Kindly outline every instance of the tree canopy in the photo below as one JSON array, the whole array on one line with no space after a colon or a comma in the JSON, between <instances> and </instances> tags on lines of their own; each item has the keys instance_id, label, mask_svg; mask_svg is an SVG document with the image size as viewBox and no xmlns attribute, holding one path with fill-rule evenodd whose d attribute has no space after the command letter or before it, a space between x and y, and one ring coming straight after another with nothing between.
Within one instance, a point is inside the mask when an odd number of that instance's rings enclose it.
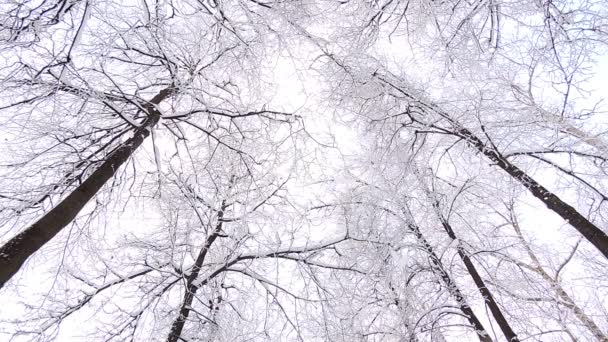
<instances>
[{"instance_id":1,"label":"tree canopy","mask_svg":"<svg viewBox=\"0 0 608 342\"><path fill-rule=\"evenodd\" d=\"M0 6L0 246L0 339L10 341L513 341L608 341L608 126L603 79L608 76L608 4L604 1L516 0L327 0L323 1L199 0L3 0Z\"/></svg>"}]
</instances>

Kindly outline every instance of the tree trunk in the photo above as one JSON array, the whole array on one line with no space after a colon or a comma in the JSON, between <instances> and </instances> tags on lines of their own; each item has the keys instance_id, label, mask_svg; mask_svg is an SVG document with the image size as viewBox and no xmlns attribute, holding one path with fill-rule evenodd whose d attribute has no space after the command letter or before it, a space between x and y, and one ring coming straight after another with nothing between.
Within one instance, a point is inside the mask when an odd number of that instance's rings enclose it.
<instances>
[{"instance_id":1,"label":"tree trunk","mask_svg":"<svg viewBox=\"0 0 608 342\"><path fill-rule=\"evenodd\" d=\"M94 197L107 181L114 177L116 172L133 154L150 134L151 130L160 119L161 114L155 106L172 94L174 90L170 87L161 91L149 102L143 106L147 111L148 116L140 128L136 129L133 136L111 152L105 161L81 184L57 205L32 225L0 247L0 289L17 273L26 260L48 242L65 227L72 222L89 200Z\"/></svg>"},{"instance_id":2,"label":"tree trunk","mask_svg":"<svg viewBox=\"0 0 608 342\"><path fill-rule=\"evenodd\" d=\"M457 241L457 252L475 283L486 304L490 309L494 318L498 324L507 340L511 342L518 342L520 341L504 316L493 295L487 286L467 253L461 244L456 240L458 239L452 227L440 212L439 203L433 199L433 205L444 229L452 241Z\"/></svg>"},{"instance_id":3,"label":"tree trunk","mask_svg":"<svg viewBox=\"0 0 608 342\"><path fill-rule=\"evenodd\" d=\"M608 259L608 236L602 230L587 219L574 208L563 201L557 196L541 185L531 177L500 154L495 148L489 147L470 131L461 127L455 134L463 138L479 151L523 185L537 198L541 201L550 209L559 215L577 230Z\"/></svg>"},{"instance_id":4,"label":"tree trunk","mask_svg":"<svg viewBox=\"0 0 608 342\"><path fill-rule=\"evenodd\" d=\"M414 95L385 79L374 72L373 75L405 96L407 100L415 103L423 113L433 113L438 115L451 124L452 128L446 128L438 127L423 120L419 120L413 117L414 112L409 109L406 113L413 122L417 122L426 126L438 128L443 133L454 135L463 139L492 161L525 187L537 198L541 201L550 209L560 216L577 230L608 259L608 235L582 215L573 207L564 202L560 198L538 183L531 177L512 163L506 158L493 146L489 146L470 131L462 126L459 122L447 113L441 110L439 106L422 101L418 96ZM602 149L601 143L598 148Z\"/></svg>"},{"instance_id":5,"label":"tree trunk","mask_svg":"<svg viewBox=\"0 0 608 342\"><path fill-rule=\"evenodd\" d=\"M205 260L207 254L211 246L220 234L223 226L223 221L224 213L227 207L226 200L223 200L221 206L217 219L218 221L213 231L206 240L198 255L191 272L187 277L186 282L186 289L178 317L173 321L167 341L168 342L177 342L180 338L187 319L192 308L192 304L195 294L202 285L195 285L194 283L198 277ZM234 178L233 176L231 183Z\"/></svg>"},{"instance_id":6,"label":"tree trunk","mask_svg":"<svg viewBox=\"0 0 608 342\"><path fill-rule=\"evenodd\" d=\"M525 239L511 207L511 223L519 239L522 243L527 253L535 266L530 268L541 276L544 280L548 282L562 300L562 304L570 309L579 320L592 334L599 342L608 342L608 338L589 316L581 309L564 289L558 281L557 277L553 277L543 268L541 263Z\"/></svg>"},{"instance_id":7,"label":"tree trunk","mask_svg":"<svg viewBox=\"0 0 608 342\"><path fill-rule=\"evenodd\" d=\"M460 309L466 317L475 330L481 342L491 342L493 341L487 331L466 301L465 297L445 269L445 268L441 261L430 244L424 237L417 226L414 224L409 224L408 227L415 235L418 240L423 246L429 255L431 263L447 287L449 292L455 299Z\"/></svg>"}]
</instances>

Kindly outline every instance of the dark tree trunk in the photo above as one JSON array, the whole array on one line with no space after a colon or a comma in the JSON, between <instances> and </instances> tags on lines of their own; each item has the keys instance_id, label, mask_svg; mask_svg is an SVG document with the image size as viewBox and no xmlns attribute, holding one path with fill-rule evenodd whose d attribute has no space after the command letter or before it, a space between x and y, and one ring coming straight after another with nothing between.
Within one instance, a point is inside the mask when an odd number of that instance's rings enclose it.
<instances>
[{"instance_id":1,"label":"dark tree trunk","mask_svg":"<svg viewBox=\"0 0 608 342\"><path fill-rule=\"evenodd\" d=\"M498 324L507 340L511 342L519 342L518 337L510 326L507 320L504 316L498 304L495 300L493 295L487 286L467 253L460 243L457 245L457 251L467 270L473 279L486 304L489 308L494 318ZM457 240L457 237L452 227L446 219L441 215L438 202L434 202L433 205L437 211L439 218L444 229L452 241Z\"/></svg>"},{"instance_id":2,"label":"dark tree trunk","mask_svg":"<svg viewBox=\"0 0 608 342\"><path fill-rule=\"evenodd\" d=\"M107 181L113 178L116 172L132 155L141 145L146 138L150 135L150 131L160 119L160 113L155 106L172 94L173 88L166 88L158 93L152 100L144 105L148 115L142 126L136 130L133 136L111 152L105 161L81 184L57 205L32 225L0 247L0 288L17 273L26 260L48 242L65 227L70 224L90 199L94 197Z\"/></svg>"},{"instance_id":3,"label":"dark tree trunk","mask_svg":"<svg viewBox=\"0 0 608 342\"><path fill-rule=\"evenodd\" d=\"M550 209L560 216L577 230L608 259L608 235L582 215L573 207L566 203L508 160L492 145L489 146L470 131L462 126L459 122L447 113L441 110L439 106L421 101L419 97L411 94L407 91L394 84L375 73L372 75L377 77L382 81L389 85L400 93L409 101L413 102L418 107L417 110L422 110L422 114L429 113L433 113L438 115L451 124L451 128L440 127L418 119L414 117L415 111L410 109L405 112L413 122L419 123L428 127L432 127L437 129L442 133L454 135L463 139L488 158L525 187L537 198L541 201Z\"/></svg>"},{"instance_id":4,"label":"dark tree trunk","mask_svg":"<svg viewBox=\"0 0 608 342\"><path fill-rule=\"evenodd\" d=\"M493 341L487 331L466 301L464 296L461 291L446 270L443 264L431 245L424 237L420 231L418 226L414 224L409 224L408 227L412 231L429 255L430 260L435 271L438 272L440 277L450 293L455 299L460 309L466 317L475 330L481 342L491 342Z\"/></svg>"},{"instance_id":5,"label":"dark tree trunk","mask_svg":"<svg viewBox=\"0 0 608 342\"><path fill-rule=\"evenodd\" d=\"M226 200L223 200L221 206L219 213L218 211L217 223L213 232L209 235L200 251L192 268L192 272L186 277L186 289L178 317L173 321L167 341L168 342L177 342L180 338L184 327L192 307L192 303L197 291L203 285L196 285L193 283L197 280L209 249L220 234L223 226L223 221L224 213L227 207Z\"/></svg>"},{"instance_id":6,"label":"dark tree trunk","mask_svg":"<svg viewBox=\"0 0 608 342\"><path fill-rule=\"evenodd\" d=\"M560 198L541 185L531 177L512 163L498 152L495 148L489 147L469 130L462 128L457 132L458 136L463 138L498 166L523 185L537 198L545 204L550 209L559 215L577 230L608 259L608 236L602 230L587 219L574 208L560 199Z\"/></svg>"}]
</instances>

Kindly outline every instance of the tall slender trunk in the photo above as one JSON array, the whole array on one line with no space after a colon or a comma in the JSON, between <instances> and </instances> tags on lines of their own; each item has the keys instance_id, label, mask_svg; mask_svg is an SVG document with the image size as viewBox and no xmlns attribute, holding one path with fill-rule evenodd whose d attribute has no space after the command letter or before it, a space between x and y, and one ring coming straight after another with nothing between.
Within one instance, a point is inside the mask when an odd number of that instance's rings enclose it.
<instances>
[{"instance_id":1,"label":"tall slender trunk","mask_svg":"<svg viewBox=\"0 0 608 342\"><path fill-rule=\"evenodd\" d=\"M107 181L111 179L117 171L133 154L150 134L151 129L155 126L160 119L161 113L156 109L157 105L173 93L173 88L164 88L152 100L144 105L148 116L140 128L135 130L134 135L110 153L106 160L81 184L66 197L56 206L44 215L40 219L0 247L0 288L17 273L26 260L48 242L65 227L72 222L89 200L94 197Z\"/></svg>"},{"instance_id":2,"label":"tall slender trunk","mask_svg":"<svg viewBox=\"0 0 608 342\"><path fill-rule=\"evenodd\" d=\"M557 196L544 187L522 170L513 164L499 152L495 146L484 143L480 138L464 127L455 119L436 105L424 101L417 95L412 94L391 82L376 72L373 75L403 95L418 108L406 112L410 119L427 127L434 127L444 133L453 135L462 138L529 190L532 194L576 229L608 259L608 235L581 214L573 207L563 201ZM421 110L423 114L435 114L449 122L452 127L448 128L439 127L414 117L414 114L422 114L417 110ZM602 144L597 147L603 149Z\"/></svg>"},{"instance_id":3,"label":"tall slender trunk","mask_svg":"<svg viewBox=\"0 0 608 342\"><path fill-rule=\"evenodd\" d=\"M560 283L550 276L542 267L537 265L537 273L541 275L545 281L547 281L562 300L562 304L571 310L577 318L592 334L599 342L608 342L608 338L591 318L580 308L563 288Z\"/></svg>"},{"instance_id":4,"label":"tall slender trunk","mask_svg":"<svg viewBox=\"0 0 608 342\"><path fill-rule=\"evenodd\" d=\"M186 279L186 289L179 312L179 314L172 324L167 341L168 342L176 342L181 339L181 335L189 314L192 309L192 303L197 291L202 285L195 285L195 281L196 281L204 264L206 256L210 248L222 231L224 214L227 207L225 198L222 202L217 218L217 223L214 229L208 237L200 250L191 272ZM234 175L231 180L231 186L234 179Z\"/></svg>"},{"instance_id":5,"label":"tall slender trunk","mask_svg":"<svg viewBox=\"0 0 608 342\"><path fill-rule=\"evenodd\" d=\"M571 310L577 318L591 333L599 342L608 342L608 338L591 318L581 309L564 289L556 278L550 276L548 272L543 268L541 263L524 238L516 218L512 211L511 216L511 223L519 239L522 243L529 257L534 265L531 269L541 276L546 281L549 283L556 293L562 300L562 304Z\"/></svg>"},{"instance_id":6,"label":"tall slender trunk","mask_svg":"<svg viewBox=\"0 0 608 342\"><path fill-rule=\"evenodd\" d=\"M544 187L522 170L513 164L493 147L488 146L470 131L461 127L456 134L464 139L512 177L528 189L534 196L545 204L550 209L559 215L577 230L608 259L608 235L582 215L573 207L563 201L557 196Z\"/></svg>"},{"instance_id":7,"label":"tall slender trunk","mask_svg":"<svg viewBox=\"0 0 608 342\"><path fill-rule=\"evenodd\" d=\"M468 304L460 289L447 272L442 262L435 252L431 244L425 239L417 225L411 223L407 225L412 232L413 232L417 239L422 245L429 255L429 257L434 269L438 272L440 277L445 284L449 292L455 299L460 309L466 317L469 322L474 328L481 342L491 342L493 341L487 331L483 326L481 322Z\"/></svg>"},{"instance_id":8,"label":"tall slender trunk","mask_svg":"<svg viewBox=\"0 0 608 342\"><path fill-rule=\"evenodd\" d=\"M492 314L508 341L513 342L519 342L519 339L504 316L499 306L495 300L493 295L474 265L468 254L461 244L457 242L457 253L465 265L467 270L474 281L487 306L489 307ZM437 201L433 200L433 206L444 229L452 241L458 241L458 239L452 227L440 211L439 204Z\"/></svg>"}]
</instances>

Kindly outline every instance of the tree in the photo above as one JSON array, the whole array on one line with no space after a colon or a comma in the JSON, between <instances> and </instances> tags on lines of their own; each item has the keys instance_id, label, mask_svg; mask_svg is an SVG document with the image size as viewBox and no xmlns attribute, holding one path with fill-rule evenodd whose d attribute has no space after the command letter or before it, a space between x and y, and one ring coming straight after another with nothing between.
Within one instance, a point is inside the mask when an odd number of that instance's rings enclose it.
<instances>
[{"instance_id":1,"label":"tree","mask_svg":"<svg viewBox=\"0 0 608 342\"><path fill-rule=\"evenodd\" d=\"M528 191L571 224L605 255L605 234L601 229L604 190L599 181L603 172L599 166L604 162L600 145L578 146L572 143L572 129L565 139L542 130L554 130L556 122L536 116L525 119L531 108L518 108L522 97L509 98L511 83L505 84L504 79L498 79L496 83L478 92L458 89L457 82L472 81L465 77L449 83L450 88L443 88L437 105L427 101L428 96L411 81L404 78L412 74L406 69L399 70L399 66L360 52L361 44L351 50L344 44L326 44L323 39L310 36L321 50L320 55L327 61L325 65L329 83L336 79L335 86L330 88L341 107L339 111L355 129L368 137L367 144L371 146L370 158L363 163L370 163L374 169L391 170L393 176L417 181L406 176L415 167L430 168L437 182L448 184L454 189L465 187L470 178L481 177L495 183L488 189L477 189L475 201L489 196L482 192L490 192L499 199L503 194L493 189L497 181L503 181L511 187L513 181L523 184ZM540 170L558 175L553 178L544 177L544 181L558 180L551 186L560 186L564 178L577 189L575 193L579 198L580 212L535 180L529 175ZM541 161L544 165L526 163L529 174L511 161L521 155L527 155ZM477 275L477 286L489 301L487 280L497 284L505 282L504 277L495 281L486 275L485 280ZM502 320L499 306L490 303L496 318L502 321L503 330L511 339L514 334L507 321ZM460 237L455 235L453 227L439 211L440 223L453 240L462 243ZM553 147L529 149L525 136ZM439 204L431 196L420 209L438 211ZM508 174L507 180L491 169L498 167ZM588 211L599 224L595 224L581 214ZM466 264L467 254L460 246L460 256ZM576 160L576 164L560 160L560 156ZM479 160L479 154L489 159L490 165ZM499 97L499 92L506 84L506 96ZM566 197L571 198L571 192L560 189ZM368 48L371 55L378 54L378 50ZM592 147L595 151L581 150L580 147ZM498 248L509 248L506 240L504 245L499 244ZM386 70L398 70L399 77ZM450 108L452 113L446 112L442 107ZM466 126L475 127L475 134ZM458 144L462 142L468 143L463 147ZM536 128L533 135L530 127ZM476 253L473 247L470 254ZM378 184L375 180L369 183Z\"/></svg>"},{"instance_id":2,"label":"tree","mask_svg":"<svg viewBox=\"0 0 608 342\"><path fill-rule=\"evenodd\" d=\"M3 245L0 251L2 285L13 276L28 258L72 221L85 206L132 156L161 122L176 142L185 141L183 126L190 125L218 140L218 122L222 120L239 121L257 117L267 120L290 121L288 114L264 109L263 100L256 101L254 92L243 93L238 84L252 75L227 75L224 70L231 65L247 59L253 46L260 43L260 34L250 29L257 25L263 30L265 24L238 20L238 27L234 18L244 18L253 9L227 5L234 13L187 3L166 6L159 3L155 8L132 6L126 9L119 3L90 4L86 1L81 26L72 26L65 38L69 41L57 52L44 49L50 39L34 42L12 57L3 72L6 92L2 111L10 114L4 124L4 131L11 138L10 146L29 146L33 152L5 165L6 192L2 195L5 226L18 225L32 217L40 218ZM47 35L59 32L61 25L48 26ZM36 20L45 21L50 12L46 11ZM9 174L30 175L15 179ZM26 124L35 117L37 124ZM187 41L180 34L191 37Z\"/></svg>"},{"instance_id":3,"label":"tree","mask_svg":"<svg viewBox=\"0 0 608 342\"><path fill-rule=\"evenodd\" d=\"M576 229L608 259L608 235L575 209L549 190L507 159L486 133L487 140L484 141L448 114L435 106L415 101L409 104L403 115L405 118L404 127L410 127L417 132L444 134L451 135L467 143L485 156L498 167L508 173L512 178L520 183L551 210L555 212ZM409 93L389 82L388 85L394 89L407 99L413 99ZM445 121L448 127L430 122L426 119L419 116L435 116L434 120ZM486 130L482 124L479 129ZM427 131L423 130L428 127Z\"/></svg>"},{"instance_id":4,"label":"tree","mask_svg":"<svg viewBox=\"0 0 608 342\"><path fill-rule=\"evenodd\" d=\"M0 262L0 285L6 309L0 313L0 332L15 340L59 340L70 338L92 340L241 341L260 340L403 341L606 340L608 185L605 181L608 151L602 94L593 90L608 43L608 6L600 1L420 1L364 0L300 2L243 0L110 2L43 0L7 3L0 17L0 77L0 135L3 139L0 164ZM17 272L27 259L35 272Z\"/></svg>"},{"instance_id":5,"label":"tree","mask_svg":"<svg viewBox=\"0 0 608 342\"><path fill-rule=\"evenodd\" d=\"M515 212L513 201L506 204L508 211L508 216L501 215L507 223L511 225L533 265L530 265L520 260L514 261L519 265L525 269L538 274L548 283L550 289L554 291L557 297L553 299L556 305L562 305L571 310L574 315L581 323L592 335L597 341L607 341L608 337L602 331L594 321L574 300L566 291L561 284L560 273L572 259L578 248L579 244L578 241L565 260L557 269L553 277L545 268L538 257L524 237ZM576 339L575 334L568 332L571 338Z\"/></svg>"},{"instance_id":6,"label":"tree","mask_svg":"<svg viewBox=\"0 0 608 342\"><path fill-rule=\"evenodd\" d=\"M280 154L256 164L228 152L228 148L211 139L207 152L174 161L163 186L163 198L158 208L163 214L163 223L157 227L131 228L131 233L108 238L94 256L83 253L66 268L70 271L61 274L58 282L65 285L42 294L48 303L43 309L26 310L23 318L13 320L10 325L18 327L18 335L40 341L56 338L61 326L69 323L77 315L91 315L93 325L74 334L113 340L161 336L168 341L191 339L240 340L260 336L275 337L284 332L283 323L292 327L286 333L300 339L306 332L293 321L300 315L297 308L319 300L312 293L318 284L312 280L319 269L337 272L354 272L352 268L324 255L349 239L344 234L318 239L309 238L304 220L295 220L286 185L289 180L277 179L274 170ZM261 141L242 141L240 148L246 152ZM226 143L241 139L237 134L224 138ZM265 307L265 316L256 311L259 306ZM258 145L254 152L264 155ZM292 273L291 269L300 270L299 275ZM252 127L244 124L243 129Z\"/></svg>"},{"instance_id":7,"label":"tree","mask_svg":"<svg viewBox=\"0 0 608 342\"><path fill-rule=\"evenodd\" d=\"M40 40L44 30L53 26L70 23L66 18L67 17L82 10L81 0L70 1L66 0L45 0L40 3L22 2L15 2L11 4L7 4L4 12L1 17L2 23L0 26L0 41L16 44L33 44ZM89 2L85 1L84 10L85 13L89 6ZM87 14L81 14L83 18Z\"/></svg>"},{"instance_id":8,"label":"tree","mask_svg":"<svg viewBox=\"0 0 608 342\"><path fill-rule=\"evenodd\" d=\"M361 246L353 246L354 252L350 252L349 258L356 260L362 255L369 255L367 263L381 267L381 271L371 273L367 281L376 282L386 282L383 287L375 283L372 297L379 297L378 302L389 307L393 305L400 309L407 307L410 300L399 295L402 291L425 291L431 286L424 274L431 273L431 283L437 282L439 286L438 294L450 296L456 304L447 304L441 301L433 307L404 312L415 324L405 323L407 330L401 333L413 341L428 330L432 336L441 335L444 328L439 322L454 320L454 316L468 321L470 327L481 341L493 341L478 315L474 311L465 293L458 284L443 260L444 251L432 243L421 230L410 210L409 206L397 197L393 203L392 196L382 192L382 184L371 185L360 179L356 179L355 183L364 184L354 189L348 189L349 194L343 203L327 204L320 207L345 207L346 222L351 222L348 226L348 235L353 241L365 243ZM377 335L383 338L391 336L399 337L397 326L378 327L379 331L371 330L374 321L368 324L371 331L362 334L366 336ZM390 321L390 318L377 318L381 316L390 315L389 308L382 308L374 317L381 322ZM412 273L406 276L404 281L397 282L399 270L411 267ZM416 286L415 279L420 278L425 286ZM357 282L358 289L349 289L355 293L360 291L361 282ZM370 178L377 179L382 177L371 172ZM342 291L342 296L350 296L346 294ZM404 265L395 260L403 261ZM411 300L416 302L416 297Z\"/></svg>"},{"instance_id":9,"label":"tree","mask_svg":"<svg viewBox=\"0 0 608 342\"><path fill-rule=\"evenodd\" d=\"M519 341L518 337L509 323L498 304L494 296L486 284L470 257L468 252L460 242L460 241L448 219L443 213L439 200L438 201L430 191L426 194L430 197L429 201L436 211L439 220L446 233L449 237L456 245L458 255L464 264L468 272L473 279L485 303L490 309L494 318L508 341ZM425 181L420 178L420 182L423 183Z\"/></svg>"},{"instance_id":10,"label":"tree","mask_svg":"<svg viewBox=\"0 0 608 342\"><path fill-rule=\"evenodd\" d=\"M534 196L576 229L606 257L608 257L608 237L598 224L543 185L515 163L512 153L527 150L526 146L513 145L533 129L540 143L566 145L558 153L577 153L573 146L560 142L564 138L554 135L556 124L560 132L580 140L593 147L595 151L579 153L590 159L604 161L601 139L571 124L567 116L590 119L597 111L579 114L573 99L588 72L584 69L593 67L593 56L601 51L608 38L600 27L606 24L606 7L585 2L576 6L568 4L532 4L524 8L514 3L478 3L446 2L426 6L422 3L388 3L371 5L363 15L346 6L342 12L354 16L354 24L344 28L338 27L333 38L336 44L327 44L320 38L313 38L330 64L326 71L333 77L344 78L366 90L353 90L351 84L346 85L349 90L337 89L338 96L367 96L367 102L376 101L377 107L370 106L359 112L371 120L395 120L403 125L394 131L409 130L416 137L432 134L449 136L468 145L529 190ZM423 58L435 54L449 59L448 72L456 80L440 90L444 93L438 101L432 101L416 83L418 74L398 62L420 63L416 55L419 49ZM406 38L398 43L409 43L412 57L397 56L397 63L382 63L393 56L383 56L380 44L389 44L393 34L404 34ZM535 92L547 83L556 84L548 97L562 102L558 113L543 109L535 99ZM549 165L575 178L581 188L598 189L593 183L548 160ZM533 23L524 29L514 18L520 15ZM501 27L522 29L505 37ZM420 15L411 27L409 14ZM513 45L512 49L500 49L499 43ZM527 56L524 51L528 45L536 49ZM470 82L471 89L459 87L464 82ZM511 122L521 123L521 128L513 129ZM422 138L411 144L415 150ZM527 87L519 86L523 77ZM603 189L598 192L604 202ZM425 33L429 38L419 41ZM438 53L436 45L444 47ZM547 39L539 41L538 34ZM480 38L487 33L488 40ZM374 89L372 83L377 83L378 88ZM543 158L533 153L533 158Z\"/></svg>"}]
</instances>

